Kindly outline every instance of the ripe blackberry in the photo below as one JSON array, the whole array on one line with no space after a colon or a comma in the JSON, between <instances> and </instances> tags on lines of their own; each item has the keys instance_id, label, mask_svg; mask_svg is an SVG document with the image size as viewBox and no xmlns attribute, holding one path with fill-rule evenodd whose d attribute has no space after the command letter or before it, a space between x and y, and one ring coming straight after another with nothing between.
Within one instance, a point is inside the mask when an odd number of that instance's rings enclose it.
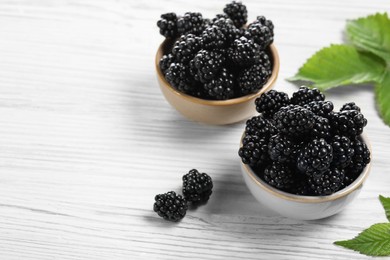
<instances>
[{"instance_id":1,"label":"ripe blackberry","mask_svg":"<svg viewBox=\"0 0 390 260\"><path fill-rule=\"evenodd\" d=\"M310 103L308 102L317 101L323 101L325 100L325 96L317 89L316 88L310 89L304 86L301 86L299 90L294 93L290 100L292 104L304 106L303 105Z\"/></svg>"},{"instance_id":2,"label":"ripe blackberry","mask_svg":"<svg viewBox=\"0 0 390 260\"><path fill-rule=\"evenodd\" d=\"M351 163L353 155L354 155L354 151L352 143L349 138L345 136L336 135L332 138L331 143L333 150L333 159L332 164L336 167L342 168L346 168Z\"/></svg>"},{"instance_id":3,"label":"ripe blackberry","mask_svg":"<svg viewBox=\"0 0 390 260\"><path fill-rule=\"evenodd\" d=\"M238 80L238 85L240 89L242 95L245 95L259 91L265 84L269 78L271 74L271 70L266 68L259 64L258 65L254 65L251 67L244 69L239 73Z\"/></svg>"},{"instance_id":4,"label":"ripe blackberry","mask_svg":"<svg viewBox=\"0 0 390 260\"><path fill-rule=\"evenodd\" d=\"M215 26L212 26L205 29L202 34L203 47L210 50L224 48L226 42L226 38L222 31L219 27Z\"/></svg>"},{"instance_id":5,"label":"ripe blackberry","mask_svg":"<svg viewBox=\"0 0 390 260\"><path fill-rule=\"evenodd\" d=\"M302 106L305 108L313 112L315 115L323 117L328 118L330 113L332 112L334 107L332 102L330 101L312 101Z\"/></svg>"},{"instance_id":6,"label":"ripe blackberry","mask_svg":"<svg viewBox=\"0 0 390 260\"><path fill-rule=\"evenodd\" d=\"M166 13L161 15L161 19L157 22L157 26L158 26L160 30L160 34L167 38L175 38L178 36L177 25L177 17L175 13Z\"/></svg>"},{"instance_id":7,"label":"ripe blackberry","mask_svg":"<svg viewBox=\"0 0 390 260\"><path fill-rule=\"evenodd\" d=\"M271 20L267 20L266 17L262 16L257 16L256 21L257 22L258 22L262 25L267 26L273 33L274 27L273 22Z\"/></svg>"},{"instance_id":8,"label":"ripe blackberry","mask_svg":"<svg viewBox=\"0 0 390 260\"><path fill-rule=\"evenodd\" d=\"M266 119L261 116L255 116L250 119L246 121L246 125L245 132L248 135L255 135L261 138L268 138L272 135L275 134L275 128L270 121Z\"/></svg>"},{"instance_id":9,"label":"ripe blackberry","mask_svg":"<svg viewBox=\"0 0 390 260\"><path fill-rule=\"evenodd\" d=\"M363 128L367 125L367 121L363 114L356 110L343 110L345 111L332 113L330 118L332 125L333 130L336 134L343 135L347 136L353 139L362 134Z\"/></svg>"},{"instance_id":10,"label":"ripe blackberry","mask_svg":"<svg viewBox=\"0 0 390 260\"><path fill-rule=\"evenodd\" d=\"M161 70L163 73L164 75L165 73L171 64L174 63L174 58L172 54L170 53L166 55L165 56L164 54L162 58L161 58L159 62L159 66Z\"/></svg>"},{"instance_id":11,"label":"ripe blackberry","mask_svg":"<svg viewBox=\"0 0 390 260\"><path fill-rule=\"evenodd\" d=\"M288 105L279 109L279 111L275 113L274 118L275 126L280 132L290 136L301 137L310 132L313 128L315 122L314 115L312 112L300 106L296 105Z\"/></svg>"},{"instance_id":12,"label":"ripe blackberry","mask_svg":"<svg viewBox=\"0 0 390 260\"><path fill-rule=\"evenodd\" d=\"M345 176L344 170L335 168L332 168L323 173L318 175L314 174L310 177L309 177L308 181L311 189L314 193L316 195L323 196L330 195L334 193L339 190L342 186Z\"/></svg>"},{"instance_id":13,"label":"ripe blackberry","mask_svg":"<svg viewBox=\"0 0 390 260\"><path fill-rule=\"evenodd\" d=\"M244 37L240 37L239 39L234 40L234 41L231 47L228 51L228 57L230 61L234 64L238 66L244 67L248 67L254 64L259 59L260 51L259 46L254 42Z\"/></svg>"},{"instance_id":14,"label":"ripe blackberry","mask_svg":"<svg viewBox=\"0 0 390 260\"><path fill-rule=\"evenodd\" d=\"M282 107L287 105L290 103L289 98L287 94L283 92L279 92L274 90L271 90L267 92L262 94L259 98L257 98L255 102L257 111L267 118L272 118L275 113Z\"/></svg>"},{"instance_id":15,"label":"ripe blackberry","mask_svg":"<svg viewBox=\"0 0 390 260\"><path fill-rule=\"evenodd\" d=\"M231 19L225 14L217 14L213 19L212 17L211 24L213 25L221 18L227 19Z\"/></svg>"},{"instance_id":16,"label":"ripe blackberry","mask_svg":"<svg viewBox=\"0 0 390 260\"><path fill-rule=\"evenodd\" d=\"M243 145L240 149L238 153L241 158L243 163L245 164L249 164L250 166L257 167L263 165L267 162L269 161L268 150L268 140L265 138L261 138L257 136L256 136L246 135L242 141Z\"/></svg>"},{"instance_id":17,"label":"ripe blackberry","mask_svg":"<svg viewBox=\"0 0 390 260\"><path fill-rule=\"evenodd\" d=\"M211 177L205 173L199 173L196 169L192 169L186 174L182 177L183 183L183 187L182 191L184 196L187 201L194 203L203 203L207 201L212 193L213 183Z\"/></svg>"},{"instance_id":18,"label":"ripe blackberry","mask_svg":"<svg viewBox=\"0 0 390 260\"><path fill-rule=\"evenodd\" d=\"M158 215L166 220L175 222L181 220L186 214L187 208L188 210L187 201L180 195L176 195L176 193L172 191L171 191L164 194L160 194L155 196L155 201L153 209Z\"/></svg>"},{"instance_id":19,"label":"ripe blackberry","mask_svg":"<svg viewBox=\"0 0 390 260\"><path fill-rule=\"evenodd\" d=\"M182 35L175 43L172 49L172 54L174 58L176 61L184 64L188 64L190 60L192 60L196 54L201 48L202 46L202 42L200 38L192 34L188 34L186 35Z\"/></svg>"},{"instance_id":20,"label":"ripe blackberry","mask_svg":"<svg viewBox=\"0 0 390 260\"><path fill-rule=\"evenodd\" d=\"M360 107L355 104L355 102L350 102L345 104L341 107L340 112L348 110L355 110L359 112L361 112L361 111Z\"/></svg>"},{"instance_id":21,"label":"ripe blackberry","mask_svg":"<svg viewBox=\"0 0 390 260\"><path fill-rule=\"evenodd\" d=\"M204 84L204 88L206 93L212 98L214 98L218 100L224 100L232 98L234 95L234 75L226 70L226 68L222 68L220 74L209 82Z\"/></svg>"},{"instance_id":22,"label":"ripe blackberry","mask_svg":"<svg viewBox=\"0 0 390 260\"><path fill-rule=\"evenodd\" d=\"M290 189L293 186L294 182L294 176L292 171L291 171L289 166L278 162L273 162L272 164L267 166L264 171L264 180L269 184L277 189L286 190Z\"/></svg>"},{"instance_id":23,"label":"ripe blackberry","mask_svg":"<svg viewBox=\"0 0 390 260\"><path fill-rule=\"evenodd\" d=\"M215 51L200 50L190 62L190 68L193 72L195 79L200 82L205 83L209 82L216 77L221 69L224 61L224 57L219 52Z\"/></svg>"},{"instance_id":24,"label":"ripe blackberry","mask_svg":"<svg viewBox=\"0 0 390 260\"><path fill-rule=\"evenodd\" d=\"M191 93L194 89L194 87L192 83L189 78L188 72L186 68L183 64L179 63L172 63L168 69L167 70L165 76L166 80L175 88L182 92L187 93Z\"/></svg>"},{"instance_id":25,"label":"ripe blackberry","mask_svg":"<svg viewBox=\"0 0 390 260\"><path fill-rule=\"evenodd\" d=\"M357 139L353 141L352 146L354 150L354 154L351 162L347 169L348 172L355 175L359 175L370 161L371 159L370 152L366 144L362 141L358 139Z\"/></svg>"},{"instance_id":26,"label":"ripe blackberry","mask_svg":"<svg viewBox=\"0 0 390 260\"><path fill-rule=\"evenodd\" d=\"M197 12L186 12L184 15L177 20L177 29L179 33L181 35L189 33L191 34L198 35L203 31L205 26L204 21L204 20L201 13Z\"/></svg>"},{"instance_id":27,"label":"ripe blackberry","mask_svg":"<svg viewBox=\"0 0 390 260\"><path fill-rule=\"evenodd\" d=\"M255 61L255 64L259 64L272 71L272 66L270 58L268 54L264 51L260 51L258 56L258 60Z\"/></svg>"},{"instance_id":28,"label":"ripe blackberry","mask_svg":"<svg viewBox=\"0 0 390 260\"><path fill-rule=\"evenodd\" d=\"M236 28L232 20L228 18L220 16L219 18L213 19L213 26L216 26L221 29L222 33L224 34L227 41L227 45L229 45L236 39L243 35L242 31Z\"/></svg>"},{"instance_id":29,"label":"ripe blackberry","mask_svg":"<svg viewBox=\"0 0 390 260\"><path fill-rule=\"evenodd\" d=\"M248 27L245 34L248 38L253 39L255 43L259 45L261 49L264 49L270 45L274 40L274 35L273 30L272 30L267 26L258 21L254 21L256 22L251 23Z\"/></svg>"},{"instance_id":30,"label":"ripe blackberry","mask_svg":"<svg viewBox=\"0 0 390 260\"><path fill-rule=\"evenodd\" d=\"M313 128L311 134L312 137L317 138L324 138L325 140L329 140L331 137L331 127L330 123L328 119L320 116L314 116L314 123Z\"/></svg>"},{"instance_id":31,"label":"ripe blackberry","mask_svg":"<svg viewBox=\"0 0 390 260\"><path fill-rule=\"evenodd\" d=\"M246 24L248 15L247 14L247 9L245 5L244 5L240 2L232 1L231 3L227 4L223 10L226 15L231 19L237 28L239 28Z\"/></svg>"},{"instance_id":32,"label":"ripe blackberry","mask_svg":"<svg viewBox=\"0 0 390 260\"><path fill-rule=\"evenodd\" d=\"M307 144L300 152L297 159L297 167L301 172L306 174L310 176L316 173L322 173L329 169L330 166L333 159L333 150L331 145L327 143L324 139L314 139Z\"/></svg>"},{"instance_id":33,"label":"ripe blackberry","mask_svg":"<svg viewBox=\"0 0 390 260\"><path fill-rule=\"evenodd\" d=\"M286 162L290 162L293 160L295 153L295 146L292 140L289 138L285 136L279 134L272 136L269 140L268 146L268 150L271 160L282 163Z\"/></svg>"}]
</instances>

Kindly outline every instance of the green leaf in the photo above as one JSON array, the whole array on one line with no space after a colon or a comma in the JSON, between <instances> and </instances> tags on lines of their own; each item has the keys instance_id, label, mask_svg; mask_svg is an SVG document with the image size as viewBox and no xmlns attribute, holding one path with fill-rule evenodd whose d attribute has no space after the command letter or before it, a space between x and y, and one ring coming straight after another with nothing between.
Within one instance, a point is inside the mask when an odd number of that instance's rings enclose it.
<instances>
[{"instance_id":1,"label":"green leaf","mask_svg":"<svg viewBox=\"0 0 390 260\"><path fill-rule=\"evenodd\" d=\"M379 198L385 210L386 216L389 221L390 221L390 198L382 197L384 196L380 195Z\"/></svg>"},{"instance_id":2,"label":"green leaf","mask_svg":"<svg viewBox=\"0 0 390 260\"><path fill-rule=\"evenodd\" d=\"M316 53L301 67L296 75L288 80L293 81L306 81L313 82L313 85L321 90L325 90L337 86L355 84L370 82L379 82L383 73L385 66L383 60L369 53L357 51L353 46L345 45L332 45L329 47L323 48Z\"/></svg>"},{"instance_id":3,"label":"green leaf","mask_svg":"<svg viewBox=\"0 0 390 260\"><path fill-rule=\"evenodd\" d=\"M336 241L335 244L341 246L354 250L366 255L373 256L390 256L390 223L380 223L373 225L369 228L365 230L356 237L354 239L342 241Z\"/></svg>"},{"instance_id":4,"label":"green leaf","mask_svg":"<svg viewBox=\"0 0 390 260\"><path fill-rule=\"evenodd\" d=\"M386 124L390 126L390 71L387 71L383 76L381 82L376 84L375 89L377 105L378 108L381 116L383 120Z\"/></svg>"},{"instance_id":5,"label":"green leaf","mask_svg":"<svg viewBox=\"0 0 390 260\"><path fill-rule=\"evenodd\" d=\"M373 53L384 59L388 63L390 63L390 20L387 13L381 14L377 13L366 17L353 20L347 22L347 33L348 37L352 44L353 44L359 48Z\"/></svg>"}]
</instances>

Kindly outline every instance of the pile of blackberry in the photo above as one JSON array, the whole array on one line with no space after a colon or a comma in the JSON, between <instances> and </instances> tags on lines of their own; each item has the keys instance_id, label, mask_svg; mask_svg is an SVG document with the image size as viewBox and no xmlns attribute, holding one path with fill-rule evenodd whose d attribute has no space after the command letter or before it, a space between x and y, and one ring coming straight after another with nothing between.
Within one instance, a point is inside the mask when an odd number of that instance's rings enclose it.
<instances>
[{"instance_id":1,"label":"pile of blackberry","mask_svg":"<svg viewBox=\"0 0 390 260\"><path fill-rule=\"evenodd\" d=\"M356 180L370 160L370 151L360 136L367 122L359 107L353 102L343 105L339 111L334 111L333 102L325 100L325 96L317 89L313 88L302 87L290 97L286 93L273 90L265 93L255 101L256 109L260 114L247 121L242 145L238 153L244 164L248 164L259 177L275 188L294 194L312 196L324 196L332 194L346 187Z\"/></svg>"},{"instance_id":2,"label":"pile of blackberry","mask_svg":"<svg viewBox=\"0 0 390 260\"><path fill-rule=\"evenodd\" d=\"M200 98L210 100L223 100L235 98L257 92L265 85L271 75L272 69L272 63L269 52L269 46L274 40L274 27L272 21L268 20L263 16L258 16L256 20L246 26L248 19L247 7L240 2L233 1L225 6L222 14L218 14L212 19L203 18L202 14L197 12L187 12L183 16L179 16L174 13L166 13L161 15L161 19L157 22L161 35L173 41L173 48L162 57L159 64L160 68L166 79L172 86L181 92Z\"/></svg>"}]
</instances>

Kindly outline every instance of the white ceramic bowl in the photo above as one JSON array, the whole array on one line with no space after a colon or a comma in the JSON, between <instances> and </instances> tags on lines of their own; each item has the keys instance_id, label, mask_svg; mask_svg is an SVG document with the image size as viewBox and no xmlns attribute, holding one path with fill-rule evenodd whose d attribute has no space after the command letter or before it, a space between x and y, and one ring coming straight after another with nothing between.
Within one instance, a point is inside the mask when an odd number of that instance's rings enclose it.
<instances>
[{"instance_id":1,"label":"white ceramic bowl","mask_svg":"<svg viewBox=\"0 0 390 260\"><path fill-rule=\"evenodd\" d=\"M312 220L325 218L336 214L342 210L358 196L369 173L370 169L370 162L365 168L357 179L352 184L341 190L329 196L304 196L287 193L279 190L269 185L256 175L248 165L241 163L242 173L246 184L253 195L260 203L283 216L290 218L302 220ZM372 151L366 136L362 134L361 138L367 145L372 157Z\"/></svg>"}]
</instances>

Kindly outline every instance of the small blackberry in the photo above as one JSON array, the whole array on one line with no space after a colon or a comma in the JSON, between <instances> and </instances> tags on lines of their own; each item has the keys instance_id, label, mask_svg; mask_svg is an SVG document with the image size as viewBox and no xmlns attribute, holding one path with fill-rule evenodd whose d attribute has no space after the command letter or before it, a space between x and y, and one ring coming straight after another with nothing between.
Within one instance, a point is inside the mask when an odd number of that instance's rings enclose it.
<instances>
[{"instance_id":1,"label":"small blackberry","mask_svg":"<svg viewBox=\"0 0 390 260\"><path fill-rule=\"evenodd\" d=\"M275 123L275 127L282 133L292 136L301 137L310 132L313 128L315 121L314 114L310 111L300 106L294 105L288 105L279 109L275 114L273 118Z\"/></svg>"},{"instance_id":2,"label":"small blackberry","mask_svg":"<svg viewBox=\"0 0 390 260\"><path fill-rule=\"evenodd\" d=\"M186 214L187 208L188 210L187 201L180 195L176 195L176 193L172 191L164 194L160 194L155 196L155 201L153 209L158 215L166 220L175 222L181 220Z\"/></svg>"},{"instance_id":3,"label":"small blackberry","mask_svg":"<svg viewBox=\"0 0 390 260\"><path fill-rule=\"evenodd\" d=\"M255 116L250 119L246 121L246 125L245 132L248 135L255 135L261 138L268 138L272 135L275 134L275 128L270 121L266 119L261 116Z\"/></svg>"},{"instance_id":4,"label":"small blackberry","mask_svg":"<svg viewBox=\"0 0 390 260\"><path fill-rule=\"evenodd\" d=\"M203 203L207 201L212 193L213 183L211 177L205 173L200 173L195 169L193 169L183 176L183 187L182 191L184 196L187 201L194 203Z\"/></svg>"},{"instance_id":5,"label":"small blackberry","mask_svg":"<svg viewBox=\"0 0 390 260\"><path fill-rule=\"evenodd\" d=\"M175 38L178 36L177 25L177 17L175 13L166 13L161 15L161 19L157 22L157 26L158 26L160 30L160 34L167 38Z\"/></svg>"},{"instance_id":6,"label":"small blackberry","mask_svg":"<svg viewBox=\"0 0 390 260\"><path fill-rule=\"evenodd\" d=\"M352 146L354 150L354 154L352 158L351 164L347 167L347 171L355 176L360 174L368 163L370 162L371 158L370 152L366 144L362 141L358 139L357 139L352 142Z\"/></svg>"},{"instance_id":7,"label":"small blackberry","mask_svg":"<svg viewBox=\"0 0 390 260\"><path fill-rule=\"evenodd\" d=\"M345 104L341 107L340 112L348 110L355 110L359 112L361 112L361 111L360 107L355 104L355 102L350 102Z\"/></svg>"},{"instance_id":8,"label":"small blackberry","mask_svg":"<svg viewBox=\"0 0 390 260\"><path fill-rule=\"evenodd\" d=\"M315 115L323 117L328 118L330 113L332 112L334 107L332 102L330 101L312 101L302 106L305 108L313 112Z\"/></svg>"},{"instance_id":9,"label":"small blackberry","mask_svg":"<svg viewBox=\"0 0 390 260\"><path fill-rule=\"evenodd\" d=\"M329 169L330 166L333 159L333 150L331 145L327 143L324 139L314 139L307 144L300 152L297 159L297 167L301 172L306 174L310 176L316 173L322 173Z\"/></svg>"},{"instance_id":10,"label":"small blackberry","mask_svg":"<svg viewBox=\"0 0 390 260\"><path fill-rule=\"evenodd\" d=\"M219 52L215 51L200 50L190 62L190 68L196 80L205 83L209 82L216 77L221 69L224 61L224 57Z\"/></svg>"},{"instance_id":11,"label":"small blackberry","mask_svg":"<svg viewBox=\"0 0 390 260\"><path fill-rule=\"evenodd\" d=\"M214 19L212 24L217 27L220 28L223 33L224 34L227 41L227 45L229 45L236 39L243 35L242 31L238 29L234 26L233 22L231 19L227 18L221 16L221 17Z\"/></svg>"},{"instance_id":12,"label":"small blackberry","mask_svg":"<svg viewBox=\"0 0 390 260\"><path fill-rule=\"evenodd\" d=\"M238 80L238 85L240 89L242 95L245 95L259 91L265 84L269 78L271 74L271 70L266 68L259 64L258 65L254 65L251 67L244 69L239 73Z\"/></svg>"},{"instance_id":13,"label":"small blackberry","mask_svg":"<svg viewBox=\"0 0 390 260\"><path fill-rule=\"evenodd\" d=\"M175 88L184 93L189 93L193 91L194 89L192 82L189 79L188 71L187 71L185 66L183 64L179 63L172 63L168 69L167 70L165 76L166 80Z\"/></svg>"},{"instance_id":14,"label":"small blackberry","mask_svg":"<svg viewBox=\"0 0 390 260\"><path fill-rule=\"evenodd\" d=\"M323 196L330 195L339 190L342 186L345 176L344 170L341 170L336 168L332 168L321 174L317 175L315 174L310 177L309 177L308 181L311 189L314 193L316 195Z\"/></svg>"},{"instance_id":15,"label":"small blackberry","mask_svg":"<svg viewBox=\"0 0 390 260\"><path fill-rule=\"evenodd\" d=\"M203 47L210 50L224 48L226 42L226 38L222 31L219 27L215 26L212 26L205 29L202 34Z\"/></svg>"},{"instance_id":16,"label":"small blackberry","mask_svg":"<svg viewBox=\"0 0 390 260\"><path fill-rule=\"evenodd\" d=\"M283 92L279 92L274 90L271 90L267 92L262 94L259 98L257 98L255 102L257 111L267 118L272 118L273 116L280 108L289 104L289 98L287 94Z\"/></svg>"},{"instance_id":17,"label":"small blackberry","mask_svg":"<svg viewBox=\"0 0 390 260\"><path fill-rule=\"evenodd\" d=\"M363 114L356 110L345 110L341 112L336 112L331 114L331 121L333 130L335 134L344 135L349 137L353 139L362 134L363 128L367 125L367 121Z\"/></svg>"},{"instance_id":18,"label":"small blackberry","mask_svg":"<svg viewBox=\"0 0 390 260\"><path fill-rule=\"evenodd\" d=\"M268 140L265 138L261 138L257 136L253 136L247 135L243 138L242 144L243 142L243 146L240 148L238 153L241 158L243 163L245 164L249 164L250 166L257 167L263 165L267 162L269 161L268 150Z\"/></svg>"},{"instance_id":19,"label":"small blackberry","mask_svg":"<svg viewBox=\"0 0 390 260\"><path fill-rule=\"evenodd\" d=\"M294 93L290 100L292 104L304 106L303 105L310 103L308 102L317 101L323 101L325 100L325 96L317 89L316 88L310 89L304 86L301 86L299 90Z\"/></svg>"},{"instance_id":20,"label":"small blackberry","mask_svg":"<svg viewBox=\"0 0 390 260\"><path fill-rule=\"evenodd\" d=\"M349 138L345 136L336 135L332 138L331 143L333 150L333 158L332 165L333 165L340 168L346 168L351 163L353 155L354 155L354 149L352 143Z\"/></svg>"},{"instance_id":21,"label":"small blackberry","mask_svg":"<svg viewBox=\"0 0 390 260\"><path fill-rule=\"evenodd\" d=\"M218 100L224 100L232 98L234 95L234 75L226 70L226 68L222 68L220 74L209 82L204 84L204 88L206 93L212 98L214 98Z\"/></svg>"},{"instance_id":22,"label":"small blackberry","mask_svg":"<svg viewBox=\"0 0 390 260\"><path fill-rule=\"evenodd\" d=\"M172 49L172 54L174 58L176 61L184 64L188 64L190 60L192 60L196 54L201 48L202 46L202 42L199 37L196 36L192 34L188 34L186 35L182 35L175 43Z\"/></svg>"},{"instance_id":23,"label":"small blackberry","mask_svg":"<svg viewBox=\"0 0 390 260\"><path fill-rule=\"evenodd\" d=\"M292 140L285 136L279 134L272 136L269 140L268 146L268 150L271 160L276 161L282 163L286 162L290 162L294 159L295 151L295 146Z\"/></svg>"},{"instance_id":24,"label":"small blackberry","mask_svg":"<svg viewBox=\"0 0 390 260\"><path fill-rule=\"evenodd\" d=\"M177 29L179 33L181 35L189 33L191 34L198 35L204 30L205 24L204 20L201 13L197 12L186 12L184 15L177 20Z\"/></svg>"},{"instance_id":25,"label":"small blackberry","mask_svg":"<svg viewBox=\"0 0 390 260\"><path fill-rule=\"evenodd\" d=\"M290 189L293 186L294 182L294 177L293 173L290 169L289 166L278 162L273 162L273 163L267 166L264 171L264 180L269 184L277 189L286 190Z\"/></svg>"},{"instance_id":26,"label":"small blackberry","mask_svg":"<svg viewBox=\"0 0 390 260\"><path fill-rule=\"evenodd\" d=\"M164 75L165 73L171 64L174 63L174 58L172 54L170 53L166 55L165 56L164 54L162 58L161 58L159 62L159 66L161 70L163 73Z\"/></svg>"},{"instance_id":27,"label":"small blackberry","mask_svg":"<svg viewBox=\"0 0 390 260\"><path fill-rule=\"evenodd\" d=\"M267 26L258 21L254 21L256 22L251 23L246 31L245 36L246 36L251 39L260 46L261 49L264 49L270 45L274 40L274 35L273 30L272 30Z\"/></svg>"},{"instance_id":28,"label":"small blackberry","mask_svg":"<svg viewBox=\"0 0 390 260\"><path fill-rule=\"evenodd\" d=\"M246 24L248 15L247 14L247 9L245 5L244 5L240 2L232 1L231 3L227 4L223 10L226 15L231 19L237 28L239 28Z\"/></svg>"},{"instance_id":29,"label":"small blackberry","mask_svg":"<svg viewBox=\"0 0 390 260\"><path fill-rule=\"evenodd\" d=\"M329 140L331 137L331 126L328 119L320 116L314 116L314 123L313 128L311 133L312 137L317 138L324 138L325 140Z\"/></svg>"},{"instance_id":30,"label":"small blackberry","mask_svg":"<svg viewBox=\"0 0 390 260\"><path fill-rule=\"evenodd\" d=\"M259 46L255 43L253 41L249 40L245 37L241 37L238 39L234 40L234 41L231 47L228 51L228 57L231 62L237 66L246 67L253 65L258 59L259 61L260 51Z\"/></svg>"}]
</instances>

